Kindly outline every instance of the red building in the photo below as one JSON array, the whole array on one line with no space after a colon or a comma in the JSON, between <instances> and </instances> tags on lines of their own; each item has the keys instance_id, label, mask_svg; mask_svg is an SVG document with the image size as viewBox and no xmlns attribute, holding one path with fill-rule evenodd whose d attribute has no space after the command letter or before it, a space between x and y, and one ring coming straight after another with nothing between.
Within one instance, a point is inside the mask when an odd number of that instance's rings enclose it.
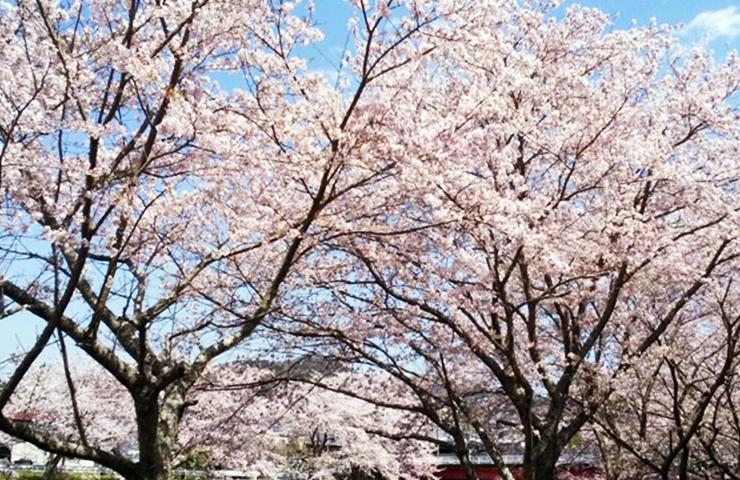
<instances>
[{"instance_id":1,"label":"red building","mask_svg":"<svg viewBox=\"0 0 740 480\"><path fill-rule=\"evenodd\" d=\"M573 480L579 479L588 480L604 480L604 474L598 466L600 461L596 455L584 452L577 453L564 454L559 469L559 477L564 479ZM466 480L464 471L458 460L453 454L439 453L440 465L438 476L441 480ZM471 456L479 480L503 480L500 470L492 464L490 457L484 454ZM521 466L522 462L522 454L504 454L504 460L516 479L522 478Z\"/></svg>"}]
</instances>

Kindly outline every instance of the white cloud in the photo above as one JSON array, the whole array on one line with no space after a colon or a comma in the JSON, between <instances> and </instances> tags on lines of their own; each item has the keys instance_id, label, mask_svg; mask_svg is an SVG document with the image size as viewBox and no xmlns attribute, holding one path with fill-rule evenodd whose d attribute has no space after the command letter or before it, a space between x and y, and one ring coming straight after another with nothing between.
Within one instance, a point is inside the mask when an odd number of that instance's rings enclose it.
<instances>
[{"instance_id":1,"label":"white cloud","mask_svg":"<svg viewBox=\"0 0 740 480\"><path fill-rule=\"evenodd\" d=\"M698 31L704 34L709 40L722 37L732 39L740 35L740 12L736 6L730 6L724 9L700 12L687 26L687 31Z\"/></svg>"}]
</instances>

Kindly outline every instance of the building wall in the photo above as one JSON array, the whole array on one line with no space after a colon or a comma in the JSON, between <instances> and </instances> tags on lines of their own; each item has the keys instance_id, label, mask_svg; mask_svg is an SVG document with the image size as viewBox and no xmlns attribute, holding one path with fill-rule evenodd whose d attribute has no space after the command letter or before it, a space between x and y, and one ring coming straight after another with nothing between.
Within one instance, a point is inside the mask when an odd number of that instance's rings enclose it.
<instances>
[{"instance_id":1,"label":"building wall","mask_svg":"<svg viewBox=\"0 0 740 480\"><path fill-rule=\"evenodd\" d=\"M604 478L603 472L596 468L591 467L564 466L559 469L569 477L567 478L587 480L600 480ZM462 467L458 465L446 466L441 467L437 475L440 480L465 480L465 475ZM479 480L503 480L498 468L490 466L475 466ZM521 472L517 469L513 467L512 474L517 478L521 478Z\"/></svg>"},{"instance_id":2,"label":"building wall","mask_svg":"<svg viewBox=\"0 0 740 480\"><path fill-rule=\"evenodd\" d=\"M11 461L15 462L22 459L27 459L38 465L44 465L48 458L48 454L31 444L26 442L20 442L11 446Z\"/></svg>"}]
</instances>

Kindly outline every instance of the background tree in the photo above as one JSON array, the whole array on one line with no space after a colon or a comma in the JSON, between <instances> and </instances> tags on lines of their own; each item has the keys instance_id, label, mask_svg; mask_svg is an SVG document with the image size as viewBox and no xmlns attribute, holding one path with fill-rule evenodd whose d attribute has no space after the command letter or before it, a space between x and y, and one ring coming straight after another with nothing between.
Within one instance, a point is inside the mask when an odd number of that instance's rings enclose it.
<instances>
[{"instance_id":1,"label":"background tree","mask_svg":"<svg viewBox=\"0 0 740 480\"><path fill-rule=\"evenodd\" d=\"M740 443L738 434L740 430L740 411L738 407L738 384L737 365L735 365L735 371L727 377L716 395L713 403L709 408L697 433L699 446L695 448L702 451L699 455L702 460L703 470L715 474L723 475L727 478L734 479L740 478L740 460L737 453L740 449Z\"/></svg>"},{"instance_id":2,"label":"background tree","mask_svg":"<svg viewBox=\"0 0 740 480\"><path fill-rule=\"evenodd\" d=\"M386 478L427 478L432 475L436 464L432 444L416 441L401 442L388 438L402 431L426 431L428 427L419 416L414 417L302 383L288 383L278 380L279 365L258 366L239 362L211 366L191 390L186 401L190 404L180 423L177 441L173 448L173 467L203 470L224 469L240 469L272 477L287 471L304 474L309 478L342 478L361 473ZM136 458L136 425L132 400L109 373L87 360L78 358L68 371L61 362L39 364L33 367L18 387L8 410L10 418L30 420L35 428L71 441L89 443ZM334 385L365 385L369 389L376 385L377 379L345 372L329 375L317 372L306 372ZM76 387L70 392L68 377Z\"/></svg>"},{"instance_id":3,"label":"background tree","mask_svg":"<svg viewBox=\"0 0 740 480\"><path fill-rule=\"evenodd\" d=\"M619 381L619 387L595 418L600 427L607 465L612 464L611 478L633 478L637 475L659 474L661 478L689 479L697 476L714 477L733 474L736 470L736 459L725 454L733 448L731 438L733 413L732 402L727 396L737 374L740 332L740 318L737 313L736 289L731 278L706 287L703 299L695 303L694 308L683 313L660 340ZM614 454L622 456L621 462L611 458ZM718 422L724 418L724 427Z\"/></svg>"},{"instance_id":4,"label":"background tree","mask_svg":"<svg viewBox=\"0 0 740 480\"><path fill-rule=\"evenodd\" d=\"M274 365L269 369L256 369L240 364L233 364L210 371L197 395L198 404L189 411L185 419L186 437L197 444L208 445L214 461L227 465L254 469L254 459L261 459L264 465L272 465L271 474L288 471L305 475L309 478L346 478L358 475L380 478L428 478L436 470L435 445L412 438L412 433L429 435L430 428L423 417L405 412L386 408L332 391L342 388L375 393L383 380L367 373L306 371L300 374L304 378L318 378L330 388L317 388L310 382L285 382L281 380L287 367L295 372L295 364ZM398 438L402 433L409 436L402 442Z\"/></svg>"}]
</instances>

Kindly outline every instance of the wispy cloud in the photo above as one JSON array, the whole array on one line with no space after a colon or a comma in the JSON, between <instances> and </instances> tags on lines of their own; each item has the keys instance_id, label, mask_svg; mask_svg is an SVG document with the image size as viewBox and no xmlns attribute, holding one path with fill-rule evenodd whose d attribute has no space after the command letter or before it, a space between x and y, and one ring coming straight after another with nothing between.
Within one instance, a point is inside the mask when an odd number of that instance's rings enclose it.
<instances>
[{"instance_id":1,"label":"wispy cloud","mask_svg":"<svg viewBox=\"0 0 740 480\"><path fill-rule=\"evenodd\" d=\"M736 6L731 6L719 10L703 11L691 20L686 27L686 30L693 33L700 32L710 40L721 37L731 39L740 36L740 12Z\"/></svg>"}]
</instances>

